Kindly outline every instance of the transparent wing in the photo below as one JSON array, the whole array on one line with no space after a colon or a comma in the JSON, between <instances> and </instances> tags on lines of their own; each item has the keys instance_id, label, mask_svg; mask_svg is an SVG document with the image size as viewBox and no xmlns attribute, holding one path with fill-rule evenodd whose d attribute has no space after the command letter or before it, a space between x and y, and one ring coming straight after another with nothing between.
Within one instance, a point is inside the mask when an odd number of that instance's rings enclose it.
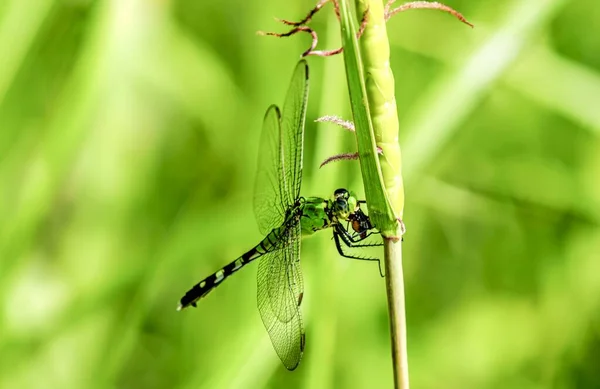
<instances>
[{"instance_id":1,"label":"transparent wing","mask_svg":"<svg viewBox=\"0 0 600 389\"><path fill-rule=\"evenodd\" d=\"M273 228L281 226L284 220L285 212L288 205L286 200L283 196L281 181L283 174L283 166L282 162L283 156L281 145L281 115L278 107L272 104L268 109L264 117L259 149L258 168L255 184L254 197L254 210L260 232L265 235L269 233Z\"/></svg>"},{"instance_id":2,"label":"transparent wing","mask_svg":"<svg viewBox=\"0 0 600 389\"><path fill-rule=\"evenodd\" d=\"M301 60L296 67L284 102L282 124L283 157L284 185L284 191L288 200L293 203L300 195L300 189L302 177L302 164L305 120L308 94L308 66L305 60Z\"/></svg>"},{"instance_id":3,"label":"transparent wing","mask_svg":"<svg viewBox=\"0 0 600 389\"><path fill-rule=\"evenodd\" d=\"M304 348L304 331L299 307L303 297L303 284L299 260L300 256L300 243L301 231L300 224L296 223L288 228L282 235L277 249L266 254L260 259L257 278L258 308L263 322L277 354L287 369L292 370L296 368L302 356Z\"/></svg>"},{"instance_id":4,"label":"transparent wing","mask_svg":"<svg viewBox=\"0 0 600 389\"><path fill-rule=\"evenodd\" d=\"M308 93L308 66L303 59L296 67L286 97L283 110L283 118L277 106L270 106L265 116L261 137L259 151L258 171L255 186L254 207L255 213L261 233L266 234L283 223L286 209L294 203L299 196L302 176L302 163L305 117Z\"/></svg>"}]
</instances>

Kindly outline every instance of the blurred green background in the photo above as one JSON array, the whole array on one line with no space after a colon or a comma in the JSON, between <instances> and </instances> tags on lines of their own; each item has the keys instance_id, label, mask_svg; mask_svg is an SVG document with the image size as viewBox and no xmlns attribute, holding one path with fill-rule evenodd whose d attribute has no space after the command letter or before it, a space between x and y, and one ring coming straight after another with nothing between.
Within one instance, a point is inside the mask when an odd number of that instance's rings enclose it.
<instances>
[{"instance_id":1,"label":"blurred green background","mask_svg":"<svg viewBox=\"0 0 600 389\"><path fill-rule=\"evenodd\" d=\"M304 241L302 260L305 283L304 313L307 335L305 358L293 374L285 370L274 352L256 308L256 265L249 266L201 301L197 309L175 312L178 300L189 287L254 245L260 239L252 210L253 186L262 116L270 103L282 104L293 67L309 42L308 35L282 39L255 36L256 30L285 30L272 17L299 19L314 5L313 1L65 0L2 0L0 8L0 388L384 388L392 385L384 280L374 264L339 258L326 231ZM477 27L470 29L444 13L417 10L395 16L388 25L395 74L407 197L404 253L408 317L410 374L413 388L600 388L600 76L600 8L595 0L451 1ZM356 163L344 162L318 170L319 162L331 154L354 150L352 135L330 125L314 125L313 120L328 113L350 117L342 58L310 58L311 88L306 136L304 195L328 196L338 186L362 187ZM314 20L323 50L339 46L337 25L329 4Z\"/></svg>"}]
</instances>

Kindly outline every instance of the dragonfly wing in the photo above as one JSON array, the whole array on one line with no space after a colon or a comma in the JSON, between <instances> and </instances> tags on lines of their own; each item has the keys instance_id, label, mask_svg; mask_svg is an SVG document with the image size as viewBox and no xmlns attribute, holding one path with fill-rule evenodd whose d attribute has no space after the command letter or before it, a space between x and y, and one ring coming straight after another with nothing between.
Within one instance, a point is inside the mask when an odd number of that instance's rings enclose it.
<instances>
[{"instance_id":1,"label":"dragonfly wing","mask_svg":"<svg viewBox=\"0 0 600 389\"><path fill-rule=\"evenodd\" d=\"M282 132L284 187L284 191L289 201L292 203L300 196L300 190L302 175L303 148L305 120L308 95L308 79L309 75L307 62L303 60L298 63L295 69L285 100L283 108L282 127Z\"/></svg>"},{"instance_id":2,"label":"dragonfly wing","mask_svg":"<svg viewBox=\"0 0 600 389\"><path fill-rule=\"evenodd\" d=\"M258 171L255 185L254 208L255 213L261 233L266 234L283 223L287 208L293 204L300 195L300 190L302 175L302 162L305 118L308 93L308 67L306 61L301 60L296 67L285 99L282 118L280 110L275 106L269 107L264 119L259 151Z\"/></svg>"},{"instance_id":3,"label":"dragonfly wing","mask_svg":"<svg viewBox=\"0 0 600 389\"><path fill-rule=\"evenodd\" d=\"M258 296L257 302L261 317L277 354L287 369L292 370L296 368L302 356L304 348L304 332L300 309L303 293L303 284L299 260L300 256L300 223L289 227L282 235L277 249L264 255L259 262L257 290Z\"/></svg>"},{"instance_id":4,"label":"dragonfly wing","mask_svg":"<svg viewBox=\"0 0 600 389\"><path fill-rule=\"evenodd\" d=\"M282 186L280 184L283 173L283 153L281 147L281 114L279 109L276 105L271 105L265 114L260 142L257 177L255 182L254 209L260 232L265 235L269 233L273 228L281 226L284 221L285 211L288 205L287 200L283 196Z\"/></svg>"}]
</instances>

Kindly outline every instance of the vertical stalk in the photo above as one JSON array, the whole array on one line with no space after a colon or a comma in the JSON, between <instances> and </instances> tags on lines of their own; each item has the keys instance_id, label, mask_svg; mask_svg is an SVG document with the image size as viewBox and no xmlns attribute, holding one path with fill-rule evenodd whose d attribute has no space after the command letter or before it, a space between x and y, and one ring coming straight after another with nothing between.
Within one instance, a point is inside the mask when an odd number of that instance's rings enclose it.
<instances>
[{"instance_id":1,"label":"vertical stalk","mask_svg":"<svg viewBox=\"0 0 600 389\"><path fill-rule=\"evenodd\" d=\"M376 143L383 151L383 155L379 157L383 182L387 196L396 217L403 218L404 192L401 171L401 155L398 140L399 124L395 96L395 81L390 65L390 51L382 0L355 0L357 16L366 15L366 24L363 35L359 41L360 54L363 61L363 70L367 95ZM402 261L402 241L384 237L384 257L386 273L386 289L390 326L392 357L395 388L409 389L409 381L405 300Z\"/></svg>"},{"instance_id":2,"label":"vertical stalk","mask_svg":"<svg viewBox=\"0 0 600 389\"><path fill-rule=\"evenodd\" d=\"M370 214L374 214L373 220L384 238L384 256L386 272L386 288L389 312L395 388L409 389L406 320L400 232L396 218L402 219L404 200L398 132L399 128L395 99L394 79L389 63L389 42L387 36L382 0L354 0L359 19L366 15L366 24L361 40L357 42L355 28L348 9L347 0L340 0L341 26L344 54L350 97L356 130L358 148L365 190ZM383 150L383 155L379 156L373 152L377 146Z\"/></svg>"},{"instance_id":3,"label":"vertical stalk","mask_svg":"<svg viewBox=\"0 0 600 389\"><path fill-rule=\"evenodd\" d=\"M402 259L402 241L396 241L386 238L384 241L384 248L386 291L388 303L388 311L390 322L390 328L392 347L392 356L394 376L395 388L405 389L409 389L409 379L407 345L407 339L406 316Z\"/></svg>"},{"instance_id":4,"label":"vertical stalk","mask_svg":"<svg viewBox=\"0 0 600 389\"><path fill-rule=\"evenodd\" d=\"M312 310L306 313L306 323L310 330L310 343L320 346L318 352L313 354L306 361L309 365L304 367L307 373L302 387L313 389L330 388L334 386L335 380L335 369L323 369L323 366L332 366L335 359L335 352L337 340L338 310L331 309L340 298L340 286L342 278L342 272L338 255L333 246L330 237L322 237L312 242L314 251L327 260L311 261L304 261L302 267L307 269L306 278L310 284L310 296L305 295L306 302L315 301L312 305L305 305ZM324 61L322 68L323 79L332 87L322 89L320 100L319 113L325 112L325 105L334 112L341 112L343 97L339 95L339 85L344 85L344 75L339 72L339 58L332 58L332 61ZM318 171L319 180L312 180L306 192L325 197L329 197L340 185L339 179L343 174L345 168L343 164L332 164ZM333 150L339 150L341 146L341 140L344 134L329 125L325 126L321 123L317 125L314 155L316 160L322 158ZM337 37L335 33L327 31L325 42L326 47L335 45ZM332 26L335 21L334 15L330 15ZM311 166L319 166L313 158Z\"/></svg>"},{"instance_id":5,"label":"vertical stalk","mask_svg":"<svg viewBox=\"0 0 600 389\"><path fill-rule=\"evenodd\" d=\"M382 151L379 160L385 192L396 217L403 218L404 197L403 182L401 172L401 155L398 140L399 125L395 95L395 82L393 73L390 66L390 49L382 0L356 0L356 10L358 18L364 18L366 22L363 33L358 42L363 65L363 73L370 114L376 144Z\"/></svg>"}]
</instances>

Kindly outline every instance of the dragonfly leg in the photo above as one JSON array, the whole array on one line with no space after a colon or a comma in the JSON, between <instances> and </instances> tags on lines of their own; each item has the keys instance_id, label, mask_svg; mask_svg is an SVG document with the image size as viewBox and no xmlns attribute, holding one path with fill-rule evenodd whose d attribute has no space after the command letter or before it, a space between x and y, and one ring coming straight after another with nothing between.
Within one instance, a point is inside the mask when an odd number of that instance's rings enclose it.
<instances>
[{"instance_id":1,"label":"dragonfly leg","mask_svg":"<svg viewBox=\"0 0 600 389\"><path fill-rule=\"evenodd\" d=\"M380 259L371 257L364 257L348 254L350 253L345 252L341 244L342 241L346 246L350 248L373 247L381 246L383 243L360 243L360 240L353 240L350 235L343 226L339 224L334 228L333 235L337 251L341 256L346 258L359 260L370 261L376 261L378 264L378 266L381 277L384 277Z\"/></svg>"},{"instance_id":2,"label":"dragonfly leg","mask_svg":"<svg viewBox=\"0 0 600 389\"><path fill-rule=\"evenodd\" d=\"M403 241L403 236L406 232L406 227L402 219L398 217L396 219L398 223L400 228L400 232L402 241ZM366 200L358 200L357 203L360 207L361 204L365 204L366 206ZM371 232L366 236L368 236L372 233L376 233L374 232L375 231ZM354 236L358 235L360 234L354 234Z\"/></svg>"},{"instance_id":3,"label":"dragonfly leg","mask_svg":"<svg viewBox=\"0 0 600 389\"><path fill-rule=\"evenodd\" d=\"M372 231L363 237L360 235L365 232L358 232L354 234L350 234L346 228L339 224L337 224L334 229L335 234L339 235L342 240L347 246L352 248L367 247L374 247L383 246L383 242L371 243L362 243L364 240L373 234L379 234L375 231Z\"/></svg>"},{"instance_id":4,"label":"dragonfly leg","mask_svg":"<svg viewBox=\"0 0 600 389\"><path fill-rule=\"evenodd\" d=\"M366 225L359 222L357 230L353 225L353 234L349 233L350 229L350 221L349 219L345 228L340 228L339 232L345 236L351 243L355 244L360 242L366 239L373 234L380 234L372 225L369 221ZM383 245L381 244L371 244L373 245L364 246L362 247L376 246ZM360 214L364 215L360 209ZM358 220L354 220L353 223ZM358 202L360 205L361 201Z\"/></svg>"}]
</instances>

